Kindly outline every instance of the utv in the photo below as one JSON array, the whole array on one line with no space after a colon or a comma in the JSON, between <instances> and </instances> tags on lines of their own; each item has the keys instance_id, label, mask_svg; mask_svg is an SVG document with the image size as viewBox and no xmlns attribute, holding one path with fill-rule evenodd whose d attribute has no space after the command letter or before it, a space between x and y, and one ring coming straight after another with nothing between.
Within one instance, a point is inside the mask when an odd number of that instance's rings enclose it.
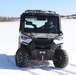
<instances>
[{"instance_id":1,"label":"utv","mask_svg":"<svg viewBox=\"0 0 76 75\"><path fill-rule=\"evenodd\" d=\"M55 66L55 67L62 68L66 67L68 63L68 56L65 50L63 50L61 46L63 42L62 34L63 36L63 34L61 30L60 19L60 18L59 14L55 14L57 13L53 11L35 10L27 10L23 13L22 14L20 18L20 22L19 35L19 47L16 53L15 60L17 66L20 67L26 67L28 65L28 61L31 60L41 60L39 64L44 60L52 60Z\"/></svg>"}]
</instances>

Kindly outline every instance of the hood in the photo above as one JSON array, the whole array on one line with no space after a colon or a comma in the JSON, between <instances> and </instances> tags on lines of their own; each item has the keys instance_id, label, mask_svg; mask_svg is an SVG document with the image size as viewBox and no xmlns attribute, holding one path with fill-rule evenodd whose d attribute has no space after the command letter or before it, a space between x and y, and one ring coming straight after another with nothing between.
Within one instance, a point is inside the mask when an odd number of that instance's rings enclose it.
<instances>
[{"instance_id":1,"label":"hood","mask_svg":"<svg viewBox=\"0 0 76 75\"><path fill-rule=\"evenodd\" d=\"M58 34L46 33L27 33L27 35L31 36L33 38L54 38L58 36Z\"/></svg>"}]
</instances>

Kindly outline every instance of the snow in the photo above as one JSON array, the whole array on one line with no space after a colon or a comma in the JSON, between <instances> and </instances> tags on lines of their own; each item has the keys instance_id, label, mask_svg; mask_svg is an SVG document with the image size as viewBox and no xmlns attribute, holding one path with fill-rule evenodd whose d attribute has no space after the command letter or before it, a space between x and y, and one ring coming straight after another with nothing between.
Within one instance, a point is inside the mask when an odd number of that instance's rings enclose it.
<instances>
[{"instance_id":1,"label":"snow","mask_svg":"<svg viewBox=\"0 0 76 75\"><path fill-rule=\"evenodd\" d=\"M0 22L0 75L47 75L45 74L52 75L76 75L76 58L75 60L76 54L76 19L62 19L61 21L63 33L64 34L63 36L64 40L63 49L65 49L67 51L69 58L69 63L67 67L63 69L61 69L54 67L53 63L51 62L53 61L46 61L46 60L40 65L38 65L38 62L40 61L35 60L35 61L33 60L30 62L28 67L24 68L20 68L16 66L15 61L15 56L14 56L18 48L18 44L19 28L19 24L18 20L17 22Z\"/></svg>"}]
</instances>

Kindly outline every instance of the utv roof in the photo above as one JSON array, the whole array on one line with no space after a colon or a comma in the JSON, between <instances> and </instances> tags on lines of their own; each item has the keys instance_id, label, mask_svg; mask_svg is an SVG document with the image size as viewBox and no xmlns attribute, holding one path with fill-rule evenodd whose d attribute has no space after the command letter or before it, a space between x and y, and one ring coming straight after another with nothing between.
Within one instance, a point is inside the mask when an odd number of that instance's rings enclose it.
<instances>
[{"instance_id":1,"label":"utv roof","mask_svg":"<svg viewBox=\"0 0 76 75\"><path fill-rule=\"evenodd\" d=\"M22 14L29 15L47 15L51 16L50 15L58 16L60 15L55 12L56 11L52 11L40 10L27 10Z\"/></svg>"}]
</instances>

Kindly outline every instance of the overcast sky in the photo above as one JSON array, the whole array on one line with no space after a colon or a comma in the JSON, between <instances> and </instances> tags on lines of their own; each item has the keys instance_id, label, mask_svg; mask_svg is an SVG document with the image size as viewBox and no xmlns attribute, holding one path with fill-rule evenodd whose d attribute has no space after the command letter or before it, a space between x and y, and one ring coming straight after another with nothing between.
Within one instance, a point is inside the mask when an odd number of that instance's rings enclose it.
<instances>
[{"instance_id":1,"label":"overcast sky","mask_svg":"<svg viewBox=\"0 0 76 75\"><path fill-rule=\"evenodd\" d=\"M76 0L0 0L0 16L20 16L21 13L28 9L37 9L50 10L58 12L57 13L66 15L69 14L76 14Z\"/></svg>"}]
</instances>

